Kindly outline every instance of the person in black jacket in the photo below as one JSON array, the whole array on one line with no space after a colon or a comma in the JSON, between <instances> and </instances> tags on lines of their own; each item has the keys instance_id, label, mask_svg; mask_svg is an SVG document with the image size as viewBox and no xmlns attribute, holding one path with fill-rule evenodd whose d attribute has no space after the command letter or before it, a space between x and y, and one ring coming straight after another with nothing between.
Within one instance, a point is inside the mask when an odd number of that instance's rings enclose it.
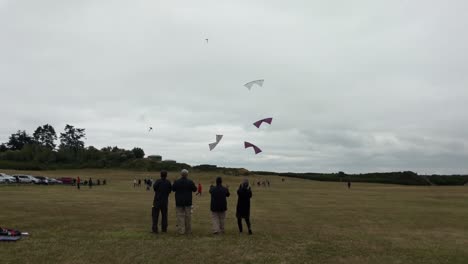
<instances>
[{"instance_id":1,"label":"person in black jacket","mask_svg":"<svg viewBox=\"0 0 468 264\"><path fill-rule=\"evenodd\" d=\"M236 215L238 223L239 232L241 233L243 232L242 219L243 218L244 218L248 228L249 235L253 235L252 234L250 219L250 200L252 196L252 192L250 187L249 184L248 179L244 179L243 183L239 186L239 188L237 192L238 196L238 199L236 211Z\"/></svg>"},{"instance_id":2,"label":"person in black jacket","mask_svg":"<svg viewBox=\"0 0 468 264\"><path fill-rule=\"evenodd\" d=\"M161 228L162 232L167 232L168 220L167 216L168 210L168 197L172 190L172 186L169 180L167 180L167 171L161 171L161 178L156 181L153 187L155 194L153 202L152 213L152 233L158 233L158 224L159 214L161 213L162 217L161 222Z\"/></svg>"},{"instance_id":3,"label":"person in black jacket","mask_svg":"<svg viewBox=\"0 0 468 264\"><path fill-rule=\"evenodd\" d=\"M228 188L222 186L222 177L217 177L216 182L216 186L212 186L209 191L211 195L211 210L212 214L213 234L224 233L224 224L226 215L227 207L227 199L230 195Z\"/></svg>"},{"instance_id":4,"label":"person in black jacket","mask_svg":"<svg viewBox=\"0 0 468 264\"><path fill-rule=\"evenodd\" d=\"M192 192L196 192L197 188L192 180L188 179L188 171L184 169L181 172L181 178L175 181L171 189L175 192L176 207L177 225L179 234L191 234L191 218L192 196Z\"/></svg>"}]
</instances>

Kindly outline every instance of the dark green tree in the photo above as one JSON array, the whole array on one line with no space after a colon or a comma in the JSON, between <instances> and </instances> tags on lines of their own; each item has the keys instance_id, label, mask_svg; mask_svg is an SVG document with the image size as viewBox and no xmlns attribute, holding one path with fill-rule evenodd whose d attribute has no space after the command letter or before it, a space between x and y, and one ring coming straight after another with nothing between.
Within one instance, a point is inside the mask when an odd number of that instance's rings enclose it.
<instances>
[{"instance_id":1,"label":"dark green tree","mask_svg":"<svg viewBox=\"0 0 468 264\"><path fill-rule=\"evenodd\" d=\"M36 129L33 135L35 142L42 146L47 148L50 149L55 149L56 145L54 140L57 140L57 135L52 125L46 124L47 125L40 126Z\"/></svg>"},{"instance_id":2,"label":"dark green tree","mask_svg":"<svg viewBox=\"0 0 468 264\"><path fill-rule=\"evenodd\" d=\"M139 159L144 158L145 154L143 149L138 147L136 147L132 149L133 155L134 153L135 158Z\"/></svg>"},{"instance_id":3,"label":"dark green tree","mask_svg":"<svg viewBox=\"0 0 468 264\"><path fill-rule=\"evenodd\" d=\"M0 145L0 152L6 152L8 149L8 147L3 143L1 144Z\"/></svg>"},{"instance_id":4,"label":"dark green tree","mask_svg":"<svg viewBox=\"0 0 468 264\"><path fill-rule=\"evenodd\" d=\"M74 126L67 124L64 129L64 133L60 133L60 143L61 141L60 148L63 148L62 149L66 148L74 150L75 152L79 150L84 148L84 141L82 140L85 136L85 129L81 128L75 128Z\"/></svg>"},{"instance_id":5,"label":"dark green tree","mask_svg":"<svg viewBox=\"0 0 468 264\"><path fill-rule=\"evenodd\" d=\"M25 145L32 144L34 141L32 137L27 134L24 130L22 131L18 130L18 131L10 136L9 140L6 144L7 148L11 150L21 150Z\"/></svg>"}]
</instances>

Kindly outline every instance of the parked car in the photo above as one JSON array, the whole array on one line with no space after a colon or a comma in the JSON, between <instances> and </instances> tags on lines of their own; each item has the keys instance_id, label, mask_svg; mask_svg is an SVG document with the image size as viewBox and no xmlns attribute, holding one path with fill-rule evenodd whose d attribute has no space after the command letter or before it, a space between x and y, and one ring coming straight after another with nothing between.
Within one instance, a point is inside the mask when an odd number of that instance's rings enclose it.
<instances>
[{"instance_id":1,"label":"parked car","mask_svg":"<svg viewBox=\"0 0 468 264\"><path fill-rule=\"evenodd\" d=\"M51 184L63 184L63 182L59 180L52 178L46 178L48 179L48 183Z\"/></svg>"},{"instance_id":2,"label":"parked car","mask_svg":"<svg viewBox=\"0 0 468 264\"><path fill-rule=\"evenodd\" d=\"M27 175L23 175L19 174L17 175L13 175L17 180L17 182L22 183L39 183L39 180L33 177L34 176Z\"/></svg>"},{"instance_id":3,"label":"parked car","mask_svg":"<svg viewBox=\"0 0 468 264\"><path fill-rule=\"evenodd\" d=\"M70 177L64 177L57 179L62 182L64 184L73 184L73 181L74 179Z\"/></svg>"},{"instance_id":4,"label":"parked car","mask_svg":"<svg viewBox=\"0 0 468 264\"><path fill-rule=\"evenodd\" d=\"M15 177L8 175L4 173L0 173L0 183L15 183L16 181Z\"/></svg>"},{"instance_id":5,"label":"parked car","mask_svg":"<svg viewBox=\"0 0 468 264\"><path fill-rule=\"evenodd\" d=\"M35 177L38 181L37 184L41 184L48 185L49 183L48 178L43 176L34 176L34 179Z\"/></svg>"}]
</instances>

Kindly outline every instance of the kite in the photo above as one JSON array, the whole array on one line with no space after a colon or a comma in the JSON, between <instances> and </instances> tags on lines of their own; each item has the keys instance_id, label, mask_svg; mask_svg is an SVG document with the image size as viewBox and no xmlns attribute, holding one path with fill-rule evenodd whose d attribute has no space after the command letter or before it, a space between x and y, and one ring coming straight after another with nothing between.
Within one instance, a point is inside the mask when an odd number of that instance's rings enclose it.
<instances>
[{"instance_id":1,"label":"kite","mask_svg":"<svg viewBox=\"0 0 468 264\"><path fill-rule=\"evenodd\" d=\"M216 135L216 142L209 144L209 148L211 152L217 145L221 140L223 137L223 135Z\"/></svg>"},{"instance_id":2,"label":"kite","mask_svg":"<svg viewBox=\"0 0 468 264\"><path fill-rule=\"evenodd\" d=\"M262 150L253 144L249 142L246 142L245 140L244 145L245 149L250 148L248 147L252 147L254 150L256 155L257 154L259 153L262 152Z\"/></svg>"},{"instance_id":3,"label":"kite","mask_svg":"<svg viewBox=\"0 0 468 264\"><path fill-rule=\"evenodd\" d=\"M273 118L267 118L257 121L254 123L252 124L258 128L261 128L259 127L263 124L261 123L267 123L271 125Z\"/></svg>"},{"instance_id":4,"label":"kite","mask_svg":"<svg viewBox=\"0 0 468 264\"><path fill-rule=\"evenodd\" d=\"M205 39L208 44L209 40L209 39L207 38Z\"/></svg>"},{"instance_id":5,"label":"kite","mask_svg":"<svg viewBox=\"0 0 468 264\"><path fill-rule=\"evenodd\" d=\"M22 236L27 236L30 234L26 232L21 232L17 230L2 228L0 226L0 241L16 241L22 238Z\"/></svg>"},{"instance_id":6,"label":"kite","mask_svg":"<svg viewBox=\"0 0 468 264\"><path fill-rule=\"evenodd\" d=\"M264 80L262 79L258 80L256 80L246 83L244 86L250 90L251 90L251 89L253 85L257 85L261 87L263 86L263 84Z\"/></svg>"},{"instance_id":7,"label":"kite","mask_svg":"<svg viewBox=\"0 0 468 264\"><path fill-rule=\"evenodd\" d=\"M149 131L147 132L150 132L154 129L151 127L149 127Z\"/></svg>"}]
</instances>

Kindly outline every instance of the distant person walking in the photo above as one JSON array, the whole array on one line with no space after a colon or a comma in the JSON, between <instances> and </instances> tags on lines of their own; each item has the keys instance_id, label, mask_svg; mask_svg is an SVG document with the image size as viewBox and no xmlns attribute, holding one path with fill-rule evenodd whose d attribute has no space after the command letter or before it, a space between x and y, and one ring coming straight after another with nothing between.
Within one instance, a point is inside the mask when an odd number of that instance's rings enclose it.
<instances>
[{"instance_id":1,"label":"distant person walking","mask_svg":"<svg viewBox=\"0 0 468 264\"><path fill-rule=\"evenodd\" d=\"M202 187L201 183L198 183L198 186L196 195L200 195L201 197L202 193Z\"/></svg>"},{"instance_id":2,"label":"distant person walking","mask_svg":"<svg viewBox=\"0 0 468 264\"><path fill-rule=\"evenodd\" d=\"M191 234L191 218L192 196L192 192L196 192L197 188L192 180L188 179L189 172L185 169L181 171L181 177L174 182L172 189L175 193L176 207L177 225L179 234Z\"/></svg>"},{"instance_id":3,"label":"distant person walking","mask_svg":"<svg viewBox=\"0 0 468 264\"><path fill-rule=\"evenodd\" d=\"M88 184L90 189L92 188L93 182L92 183L92 178L89 178L89 180Z\"/></svg>"},{"instance_id":4,"label":"distant person walking","mask_svg":"<svg viewBox=\"0 0 468 264\"><path fill-rule=\"evenodd\" d=\"M147 180L146 190L149 191L152 185L152 180L150 179Z\"/></svg>"},{"instance_id":5,"label":"distant person walking","mask_svg":"<svg viewBox=\"0 0 468 264\"><path fill-rule=\"evenodd\" d=\"M223 234L225 229L224 226L227 208L227 199L230 195L229 191L227 187L222 186L222 178L217 176L216 181L216 186L211 187L209 191L211 195L211 212L212 216L213 234Z\"/></svg>"},{"instance_id":6,"label":"distant person walking","mask_svg":"<svg viewBox=\"0 0 468 264\"><path fill-rule=\"evenodd\" d=\"M252 192L250 187L249 184L248 179L244 179L243 183L240 185L238 190L237 191L238 199L236 211L236 215L238 224L239 232L241 233L243 232L242 219L245 219L246 224L247 224L249 235L252 235L252 232L250 220L250 201L252 196Z\"/></svg>"},{"instance_id":7,"label":"distant person walking","mask_svg":"<svg viewBox=\"0 0 468 264\"><path fill-rule=\"evenodd\" d=\"M138 187L141 187L141 179L138 179Z\"/></svg>"},{"instance_id":8,"label":"distant person walking","mask_svg":"<svg viewBox=\"0 0 468 264\"><path fill-rule=\"evenodd\" d=\"M137 185L137 180L138 179L134 178L133 183L133 184L134 189Z\"/></svg>"},{"instance_id":9,"label":"distant person walking","mask_svg":"<svg viewBox=\"0 0 468 264\"><path fill-rule=\"evenodd\" d=\"M347 183L348 189L352 188L351 187L351 182L349 179Z\"/></svg>"},{"instance_id":10,"label":"distant person walking","mask_svg":"<svg viewBox=\"0 0 468 264\"><path fill-rule=\"evenodd\" d=\"M81 181L80 177L77 177L77 189L80 190L80 187Z\"/></svg>"},{"instance_id":11,"label":"distant person walking","mask_svg":"<svg viewBox=\"0 0 468 264\"><path fill-rule=\"evenodd\" d=\"M160 212L161 214L161 229L163 233L167 232L168 222L168 216L167 218L168 210L168 197L172 190L172 186L169 180L167 180L167 171L161 171L161 178L156 181L153 187L155 194L153 202L152 213L152 233L158 233L158 222Z\"/></svg>"}]
</instances>

